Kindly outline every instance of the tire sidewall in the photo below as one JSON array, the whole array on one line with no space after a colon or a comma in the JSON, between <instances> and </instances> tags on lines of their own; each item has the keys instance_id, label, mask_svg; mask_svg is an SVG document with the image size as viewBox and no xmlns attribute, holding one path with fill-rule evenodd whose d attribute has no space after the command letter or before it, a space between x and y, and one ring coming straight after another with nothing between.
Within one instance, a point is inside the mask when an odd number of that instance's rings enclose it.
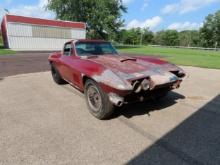
<instances>
[{"instance_id":1,"label":"tire sidewall","mask_svg":"<svg viewBox=\"0 0 220 165\"><path fill-rule=\"evenodd\" d=\"M90 80L87 80L85 84L85 88L84 93L87 105L89 110L92 115L99 119L103 119L107 117L111 114L113 110L113 106L109 100L109 99L108 95L104 92L102 90L100 86L95 81L88 79ZM101 105L98 111L94 111L92 107L91 107L88 99L88 95L87 93L90 86L92 86L96 88L99 93L101 97Z\"/></svg>"},{"instance_id":2,"label":"tire sidewall","mask_svg":"<svg viewBox=\"0 0 220 165\"><path fill-rule=\"evenodd\" d=\"M52 63L51 66L51 73L54 81L58 84L63 84L64 82L64 81L61 77L55 65Z\"/></svg>"}]
</instances>

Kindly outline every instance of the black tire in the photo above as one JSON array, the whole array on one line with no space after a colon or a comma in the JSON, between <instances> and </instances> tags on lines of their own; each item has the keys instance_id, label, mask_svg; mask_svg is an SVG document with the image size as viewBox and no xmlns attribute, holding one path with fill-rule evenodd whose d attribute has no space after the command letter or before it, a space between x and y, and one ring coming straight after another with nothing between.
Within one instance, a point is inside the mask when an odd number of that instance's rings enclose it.
<instances>
[{"instance_id":1,"label":"black tire","mask_svg":"<svg viewBox=\"0 0 220 165\"><path fill-rule=\"evenodd\" d=\"M63 80L60 74L56 68L56 67L52 62L51 64L51 73L54 81L58 84L65 84L66 83L65 80Z\"/></svg>"},{"instance_id":2,"label":"black tire","mask_svg":"<svg viewBox=\"0 0 220 165\"><path fill-rule=\"evenodd\" d=\"M88 79L85 84L85 88L84 92L87 105L90 113L95 117L101 120L108 118L113 112L114 110L114 106L109 100L109 99L108 95L104 92L102 90L98 84L94 81L90 79ZM97 101L99 103L97 107L93 104L96 104L91 102L96 102ZM92 95L91 97L91 90L94 90ZM98 96L100 100L97 99ZM95 93L96 91L96 94L93 94ZM102 105L99 105L100 104Z\"/></svg>"}]
</instances>

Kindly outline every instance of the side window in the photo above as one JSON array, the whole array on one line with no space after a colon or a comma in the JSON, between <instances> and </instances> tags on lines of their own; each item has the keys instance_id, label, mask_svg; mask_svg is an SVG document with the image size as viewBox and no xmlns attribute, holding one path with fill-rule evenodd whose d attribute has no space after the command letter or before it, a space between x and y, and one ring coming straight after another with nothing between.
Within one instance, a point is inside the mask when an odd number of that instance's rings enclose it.
<instances>
[{"instance_id":1,"label":"side window","mask_svg":"<svg viewBox=\"0 0 220 165\"><path fill-rule=\"evenodd\" d=\"M66 43L64 47L64 55L68 56L72 55L72 44L70 43Z\"/></svg>"}]
</instances>

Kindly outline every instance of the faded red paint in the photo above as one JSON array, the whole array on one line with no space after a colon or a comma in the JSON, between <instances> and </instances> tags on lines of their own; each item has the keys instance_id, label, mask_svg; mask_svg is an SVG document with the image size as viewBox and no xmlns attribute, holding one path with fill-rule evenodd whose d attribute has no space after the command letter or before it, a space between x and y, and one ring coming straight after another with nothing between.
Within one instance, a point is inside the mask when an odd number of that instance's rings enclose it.
<instances>
[{"instance_id":1,"label":"faded red paint","mask_svg":"<svg viewBox=\"0 0 220 165\"><path fill-rule=\"evenodd\" d=\"M150 57L146 57L145 55L145 57L139 56L137 56L137 58L142 60L145 61L160 65L168 63L167 62L167 61L162 60L157 58Z\"/></svg>"},{"instance_id":2,"label":"faded red paint","mask_svg":"<svg viewBox=\"0 0 220 165\"><path fill-rule=\"evenodd\" d=\"M78 88L82 91L84 90L83 78L86 77L94 80L99 83L102 89L107 93L115 93L118 95L123 97L133 92L132 82L138 80L145 78L149 81L151 86L148 90L152 90L158 86L165 85L170 85L170 89L174 87L178 87L184 76L183 74L181 78L178 74L180 73L184 74L184 71L180 68L163 60L151 57L137 56L134 57L118 55L104 55L89 57L79 57L74 53L70 56L64 56L61 51L53 54L49 57L49 61L54 63L59 71L63 78ZM105 42L98 40L78 40L85 42ZM76 42L76 40L72 41L73 49Z\"/></svg>"},{"instance_id":3,"label":"faded red paint","mask_svg":"<svg viewBox=\"0 0 220 165\"><path fill-rule=\"evenodd\" d=\"M137 61L137 59L125 56L113 55L105 55L103 56L99 56L96 58L89 59L90 61L94 61L95 62L103 65L107 68L111 70L112 70L117 73L117 72L121 72L129 74L129 73L133 73L142 71L146 70L146 67L138 64Z\"/></svg>"},{"instance_id":4,"label":"faded red paint","mask_svg":"<svg viewBox=\"0 0 220 165\"><path fill-rule=\"evenodd\" d=\"M80 28L85 29L86 27L85 23L79 22L62 21L60 20L52 20L37 18L27 17L23 16L11 15L7 15L5 16L8 23L9 22L15 22L31 24L47 26L55 26L59 27L74 28Z\"/></svg>"}]
</instances>

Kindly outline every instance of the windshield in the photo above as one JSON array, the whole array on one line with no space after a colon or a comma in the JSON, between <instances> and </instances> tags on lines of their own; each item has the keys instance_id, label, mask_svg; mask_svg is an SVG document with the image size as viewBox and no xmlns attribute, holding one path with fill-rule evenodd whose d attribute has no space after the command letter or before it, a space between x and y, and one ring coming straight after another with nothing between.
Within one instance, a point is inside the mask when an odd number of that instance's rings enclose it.
<instances>
[{"instance_id":1,"label":"windshield","mask_svg":"<svg viewBox=\"0 0 220 165\"><path fill-rule=\"evenodd\" d=\"M77 42L75 45L77 54L80 56L99 55L110 54L117 54L117 52L109 42Z\"/></svg>"}]
</instances>

